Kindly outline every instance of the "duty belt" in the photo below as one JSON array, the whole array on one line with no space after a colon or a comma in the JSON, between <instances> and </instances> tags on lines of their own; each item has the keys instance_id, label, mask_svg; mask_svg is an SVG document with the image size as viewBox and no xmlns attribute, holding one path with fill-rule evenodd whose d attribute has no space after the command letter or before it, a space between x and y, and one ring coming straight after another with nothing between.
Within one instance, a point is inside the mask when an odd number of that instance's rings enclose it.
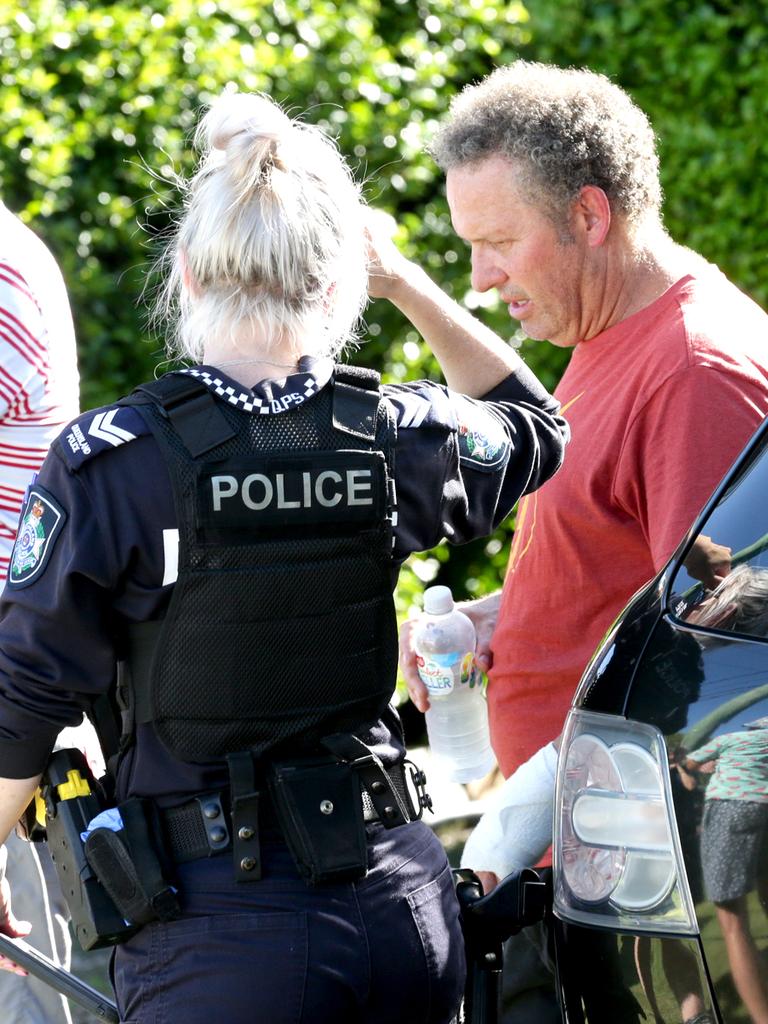
<instances>
[{"instance_id":1,"label":"duty belt","mask_svg":"<svg viewBox=\"0 0 768 1024\"><path fill-rule=\"evenodd\" d=\"M161 811L168 853L174 862L182 863L227 852L232 848L233 827L228 796L219 790L197 795L185 804ZM425 776L411 762L407 762L410 767L410 779L415 791L418 804L416 809L407 783L405 767L403 763L384 770L393 791L397 794L398 808L384 806L378 811L371 796L363 787L361 794L364 822L369 823L382 822L386 825L388 817L397 815L403 820L395 823L406 823L420 818L425 807L431 809L431 801L424 788ZM239 842L247 842L253 837L240 828L238 834Z\"/></svg>"}]
</instances>

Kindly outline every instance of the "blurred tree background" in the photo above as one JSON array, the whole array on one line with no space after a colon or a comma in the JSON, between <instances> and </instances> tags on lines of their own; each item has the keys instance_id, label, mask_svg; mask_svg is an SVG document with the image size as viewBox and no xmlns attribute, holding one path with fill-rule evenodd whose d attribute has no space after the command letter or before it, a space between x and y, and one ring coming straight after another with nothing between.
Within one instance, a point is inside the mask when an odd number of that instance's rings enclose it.
<instances>
[{"instance_id":1,"label":"blurred tree background","mask_svg":"<svg viewBox=\"0 0 768 1024\"><path fill-rule=\"evenodd\" d=\"M402 249L501 334L522 345L522 355L551 389L564 368L568 353L518 337L504 307L470 290L467 252L451 231L441 177L423 148L456 91L504 63L521 57L601 70L629 91L650 116L659 136L668 225L674 237L714 261L763 305L768 305L765 234L768 98L768 27L763 0L512 0L157 0L104 4L83 0L26 0L25 5L3 4L0 13L0 108L4 136L0 156L0 195L49 242L62 266L71 296L78 333L84 407L107 403L153 373L163 360L162 339L150 335L140 294L149 281L154 243L172 221L177 198L169 180L191 170L190 135L201 108L224 88L267 91L292 111L329 129L365 184L367 199L396 216ZM488 592L500 585L512 522L488 540L411 558L397 597L404 613L430 581L448 583L458 597ZM413 329L387 303L373 303L367 313L367 341L356 358L383 370L388 381L440 375L437 366Z\"/></svg>"}]
</instances>

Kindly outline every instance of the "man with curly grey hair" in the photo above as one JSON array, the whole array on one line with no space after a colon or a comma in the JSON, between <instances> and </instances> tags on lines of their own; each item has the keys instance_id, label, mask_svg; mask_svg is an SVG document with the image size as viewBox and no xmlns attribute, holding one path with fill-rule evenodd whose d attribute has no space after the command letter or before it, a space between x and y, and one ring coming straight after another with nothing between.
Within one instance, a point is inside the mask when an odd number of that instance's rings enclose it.
<instances>
[{"instance_id":1,"label":"man with curly grey hair","mask_svg":"<svg viewBox=\"0 0 768 1024\"><path fill-rule=\"evenodd\" d=\"M527 336L572 350L571 362L556 392L571 425L572 439L562 472L521 503L503 592L465 607L478 626L479 652L490 672L489 699L493 744L504 775L509 776L559 733L575 687L596 644L632 594L665 564L714 486L768 410L768 317L714 266L670 238L661 219L662 198L654 133L645 115L623 91L599 74L521 61L500 69L456 97L431 149L444 172L453 226L471 248L473 288L481 293L495 288ZM424 273L389 246L379 243L372 288L400 308L438 353L485 329L454 305ZM700 553L701 579L713 586L729 569L729 551L714 544ZM410 629L401 638L403 669L413 701L423 710L429 705L412 657ZM552 997L548 1011L538 993L520 1002L514 1022L560 1020ZM457 357L450 386L461 389L465 368ZM493 865L481 859L471 864L492 883ZM521 966L520 987L536 986L536 977ZM552 781L552 757L534 767Z\"/></svg>"}]
</instances>

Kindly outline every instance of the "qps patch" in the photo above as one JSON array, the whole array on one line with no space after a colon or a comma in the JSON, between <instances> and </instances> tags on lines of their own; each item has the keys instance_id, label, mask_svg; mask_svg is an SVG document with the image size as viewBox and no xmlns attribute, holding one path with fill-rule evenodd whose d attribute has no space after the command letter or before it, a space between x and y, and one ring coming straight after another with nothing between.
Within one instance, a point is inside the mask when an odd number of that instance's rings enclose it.
<instances>
[{"instance_id":1,"label":"qps patch","mask_svg":"<svg viewBox=\"0 0 768 1024\"><path fill-rule=\"evenodd\" d=\"M65 511L51 494L37 484L28 489L15 542L12 552L7 584L11 588L20 589L29 585L42 575L56 541L67 518Z\"/></svg>"},{"instance_id":2,"label":"qps patch","mask_svg":"<svg viewBox=\"0 0 768 1024\"><path fill-rule=\"evenodd\" d=\"M457 410L458 424L459 456L462 463L470 465L474 468L491 472L496 470L505 464L509 455L511 444L504 426L493 414L464 398Z\"/></svg>"}]
</instances>

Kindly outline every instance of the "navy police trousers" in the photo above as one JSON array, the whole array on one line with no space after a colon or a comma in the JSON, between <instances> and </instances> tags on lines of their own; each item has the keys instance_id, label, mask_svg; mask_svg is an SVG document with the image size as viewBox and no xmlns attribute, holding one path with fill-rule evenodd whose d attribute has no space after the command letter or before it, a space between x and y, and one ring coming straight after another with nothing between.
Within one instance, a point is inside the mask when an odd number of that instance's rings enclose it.
<instances>
[{"instance_id":1,"label":"navy police trousers","mask_svg":"<svg viewBox=\"0 0 768 1024\"><path fill-rule=\"evenodd\" d=\"M416 822L387 831L379 824L369 825L369 872L359 882L311 888L298 875L286 847L276 838L262 841L263 878L253 883L235 883L231 856L224 855L179 866L178 872L184 918L171 923L149 925L114 952L113 977L122 1024L315 1024L449 1024L458 1012L465 981L464 951L450 868L439 840L422 822Z\"/></svg>"}]
</instances>

